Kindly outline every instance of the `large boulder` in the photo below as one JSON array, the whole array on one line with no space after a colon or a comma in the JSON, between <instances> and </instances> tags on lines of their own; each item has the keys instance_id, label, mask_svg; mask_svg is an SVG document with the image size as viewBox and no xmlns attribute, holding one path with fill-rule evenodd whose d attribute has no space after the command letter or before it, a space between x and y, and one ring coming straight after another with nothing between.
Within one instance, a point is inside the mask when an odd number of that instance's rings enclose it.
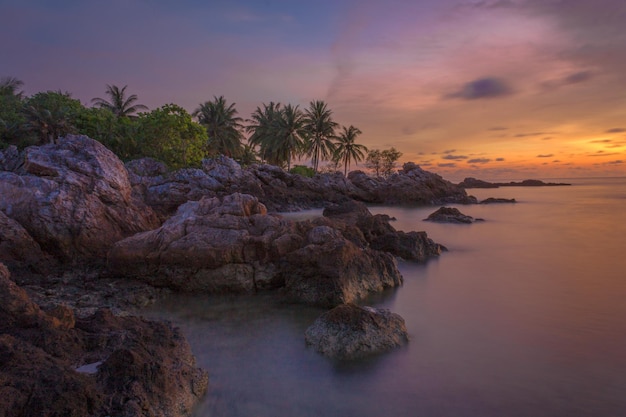
<instances>
[{"instance_id":1,"label":"large boulder","mask_svg":"<svg viewBox=\"0 0 626 417\"><path fill-rule=\"evenodd\" d=\"M280 264L285 283L285 289L287 294L296 301L308 304L330 307L345 303L352 303L364 298L369 294L402 285L402 277L397 268L395 258L390 254L370 249L363 249L343 237L323 241L317 244L313 242L287 255Z\"/></svg>"},{"instance_id":2,"label":"large boulder","mask_svg":"<svg viewBox=\"0 0 626 417\"><path fill-rule=\"evenodd\" d=\"M39 245L43 251L52 255L62 261L81 259L95 260L104 258L113 243L135 233L157 227L159 222L151 209L133 197L127 172L122 162L111 152L98 142L83 136L69 136L59 139L58 143L26 148L19 156L19 164L12 163L7 166L12 171L0 171L0 211L20 224Z\"/></svg>"},{"instance_id":3,"label":"large boulder","mask_svg":"<svg viewBox=\"0 0 626 417\"><path fill-rule=\"evenodd\" d=\"M158 229L138 234L116 243L108 255L110 269L116 275L139 279L150 284L184 291L198 291L210 293L235 292L252 292L269 289L284 288L287 295L296 301L327 306L358 300L370 293L401 284L402 279L392 255L358 246L344 236L342 229L329 220L319 219L294 223L276 215L268 214L265 206L251 195L236 193L222 198L212 197L186 203Z\"/></svg>"},{"instance_id":4,"label":"large boulder","mask_svg":"<svg viewBox=\"0 0 626 417\"><path fill-rule=\"evenodd\" d=\"M72 310L62 305L44 312L12 281L5 266L0 263L0 415L63 416L111 415L133 417L137 416L180 417L189 415L194 405L205 392L208 384L208 374L195 366L195 360L187 343L180 331L165 323L149 321L135 317L116 317L107 310L101 310L89 317L82 319L75 318Z\"/></svg>"},{"instance_id":5,"label":"large boulder","mask_svg":"<svg viewBox=\"0 0 626 417\"><path fill-rule=\"evenodd\" d=\"M166 221L160 228L138 234L118 242L113 247L108 256L110 269L116 274L136 278L154 285L185 291L200 291L212 293L227 292L253 292L259 289L275 287L274 276L265 264L270 260L273 254L273 241L289 229L289 223L277 216L267 214L267 210L255 197L238 193L222 198L214 197L188 202L178 208L177 213Z\"/></svg>"},{"instance_id":6,"label":"large boulder","mask_svg":"<svg viewBox=\"0 0 626 417\"><path fill-rule=\"evenodd\" d=\"M383 352L402 345L408 342L408 333L404 321L401 316L384 309L376 309L369 307L362 307L352 304L344 304L336 307L320 316L305 332L305 338L306 344L311 346L318 352L329 357L339 359L353 359Z\"/></svg>"}]
</instances>

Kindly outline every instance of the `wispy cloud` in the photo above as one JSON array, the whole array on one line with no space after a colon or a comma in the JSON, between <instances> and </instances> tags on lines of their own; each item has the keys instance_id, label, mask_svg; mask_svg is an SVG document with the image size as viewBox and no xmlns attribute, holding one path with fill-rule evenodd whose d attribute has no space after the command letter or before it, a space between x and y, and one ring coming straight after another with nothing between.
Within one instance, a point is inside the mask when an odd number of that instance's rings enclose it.
<instances>
[{"instance_id":1,"label":"wispy cloud","mask_svg":"<svg viewBox=\"0 0 626 417\"><path fill-rule=\"evenodd\" d=\"M466 162L469 164L485 164L491 161L491 159L487 158L473 158L475 159L470 159Z\"/></svg>"},{"instance_id":2,"label":"wispy cloud","mask_svg":"<svg viewBox=\"0 0 626 417\"><path fill-rule=\"evenodd\" d=\"M468 156L462 155L458 155L448 154L443 156L442 155L442 159L449 160L463 160L468 159Z\"/></svg>"}]
</instances>

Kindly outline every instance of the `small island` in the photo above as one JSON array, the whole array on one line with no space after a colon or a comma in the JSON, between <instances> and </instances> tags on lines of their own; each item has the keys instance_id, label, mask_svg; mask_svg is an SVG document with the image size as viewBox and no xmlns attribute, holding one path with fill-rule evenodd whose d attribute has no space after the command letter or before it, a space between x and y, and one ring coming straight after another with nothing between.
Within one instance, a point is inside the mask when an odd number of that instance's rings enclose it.
<instances>
[{"instance_id":1,"label":"small island","mask_svg":"<svg viewBox=\"0 0 626 417\"><path fill-rule=\"evenodd\" d=\"M569 183L562 183L544 182L540 180L532 179L527 179L520 182L497 182L493 183L485 181L471 177L467 177L461 182L458 185L463 188L488 188L511 187L532 187L555 186L567 186L572 185Z\"/></svg>"}]
</instances>

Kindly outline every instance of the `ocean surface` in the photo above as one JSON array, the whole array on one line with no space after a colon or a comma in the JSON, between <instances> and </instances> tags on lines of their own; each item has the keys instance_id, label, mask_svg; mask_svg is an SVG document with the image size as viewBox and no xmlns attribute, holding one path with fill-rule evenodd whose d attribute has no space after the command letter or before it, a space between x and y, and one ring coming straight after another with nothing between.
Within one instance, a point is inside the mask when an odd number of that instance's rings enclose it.
<instances>
[{"instance_id":1,"label":"ocean surface","mask_svg":"<svg viewBox=\"0 0 626 417\"><path fill-rule=\"evenodd\" d=\"M563 187L515 187L467 190L480 199L491 197L516 198L517 204L457 206L463 213L486 220L472 225L440 224L421 221L437 208L371 207L372 213L386 213L396 218L392 226L403 231L425 230L431 238L450 250L424 264L400 263L405 285L368 299L364 304L390 309L404 317L410 336L409 345L378 356L348 363L326 359L305 346L304 330L325 310L281 303L275 295L231 297L177 296L155 306L146 315L168 318L183 329L201 366L210 371L210 391L193 416L215 416L330 416L521 417L617 417L626 415L626 178L553 180L573 183ZM314 215L320 212L307 212L300 215Z\"/></svg>"}]
</instances>

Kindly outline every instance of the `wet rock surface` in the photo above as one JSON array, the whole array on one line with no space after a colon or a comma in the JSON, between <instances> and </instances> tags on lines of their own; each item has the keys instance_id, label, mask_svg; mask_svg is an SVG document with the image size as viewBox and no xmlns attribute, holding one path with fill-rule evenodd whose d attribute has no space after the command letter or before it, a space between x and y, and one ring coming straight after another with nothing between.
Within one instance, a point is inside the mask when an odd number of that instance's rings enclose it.
<instances>
[{"instance_id":1,"label":"wet rock surface","mask_svg":"<svg viewBox=\"0 0 626 417\"><path fill-rule=\"evenodd\" d=\"M343 304L332 309L321 315L305 332L305 338L306 344L314 348L317 352L332 358L346 360L354 359L383 352L402 345L408 343L408 335L405 323L401 316L384 309L376 309L369 307L362 307L352 304Z\"/></svg>"},{"instance_id":2,"label":"wet rock surface","mask_svg":"<svg viewBox=\"0 0 626 417\"><path fill-rule=\"evenodd\" d=\"M10 416L146 416L188 416L195 402L207 391L208 375L197 367L188 345L179 330L166 323L153 322L134 317L117 317L105 308L86 318L77 318L71 308L60 305L45 311L30 299L26 292L13 282L6 267L0 263L0 382L0 414Z\"/></svg>"}]
</instances>

